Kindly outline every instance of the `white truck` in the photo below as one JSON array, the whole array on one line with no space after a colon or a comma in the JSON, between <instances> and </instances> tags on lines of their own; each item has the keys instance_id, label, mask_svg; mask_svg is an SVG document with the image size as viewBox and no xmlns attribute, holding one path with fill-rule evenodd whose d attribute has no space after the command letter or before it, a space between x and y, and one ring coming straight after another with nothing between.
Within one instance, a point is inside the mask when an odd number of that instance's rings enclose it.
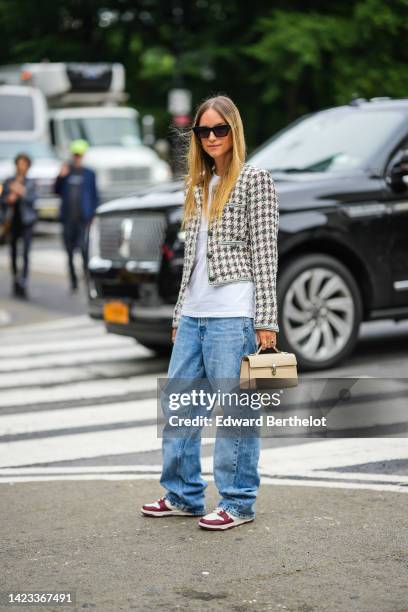
<instances>
[{"instance_id":1,"label":"white truck","mask_svg":"<svg viewBox=\"0 0 408 612\"><path fill-rule=\"evenodd\" d=\"M137 188L155 184L171 179L171 170L169 165L151 148L143 144L138 121L139 115L135 109L121 105L126 101L124 67L117 63L112 64L64 63L41 62L0 67L0 84L12 86L24 85L42 93L47 102L48 133L44 138L50 141L60 159L67 159L69 155L69 146L71 141L80 138L87 140L90 146L86 154L85 163L96 171L102 202L134 192Z\"/></svg>"},{"instance_id":2,"label":"white truck","mask_svg":"<svg viewBox=\"0 0 408 612\"><path fill-rule=\"evenodd\" d=\"M29 155L33 162L28 175L36 181L37 193L36 207L40 219L52 220L57 217L59 209L59 198L54 192L55 179L59 172L61 163L50 143L49 129L46 100L41 91L35 88L18 85L0 85L0 193L5 179L13 175L15 171L14 160L19 153L24 153Z\"/></svg>"}]
</instances>

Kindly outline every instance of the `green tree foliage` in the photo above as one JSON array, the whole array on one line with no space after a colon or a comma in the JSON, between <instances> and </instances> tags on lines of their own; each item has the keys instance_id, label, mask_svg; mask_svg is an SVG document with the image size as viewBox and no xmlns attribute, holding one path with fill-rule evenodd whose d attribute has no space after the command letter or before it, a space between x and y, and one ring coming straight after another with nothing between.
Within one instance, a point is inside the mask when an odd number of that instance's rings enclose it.
<instances>
[{"instance_id":1,"label":"green tree foliage","mask_svg":"<svg viewBox=\"0 0 408 612\"><path fill-rule=\"evenodd\" d=\"M119 61L125 64L130 102L142 113L152 113L156 118L158 135L167 136L170 119L167 110L167 93L171 87L182 86L192 89L194 106L211 94L226 93L236 101L244 118L249 149L253 148L290 121L303 114L320 108L349 102L353 96L381 96L406 97L408 90L408 51L406 43L408 31L408 0L273 0L254 0L245 3L233 0L61 0L0 0L1 64L28 61Z\"/></svg>"}]
</instances>

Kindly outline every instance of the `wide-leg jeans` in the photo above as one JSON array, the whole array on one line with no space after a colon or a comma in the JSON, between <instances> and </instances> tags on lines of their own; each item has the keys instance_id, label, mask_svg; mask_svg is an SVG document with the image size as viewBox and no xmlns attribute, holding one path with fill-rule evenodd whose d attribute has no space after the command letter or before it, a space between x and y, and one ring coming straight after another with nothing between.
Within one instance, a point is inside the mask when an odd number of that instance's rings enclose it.
<instances>
[{"instance_id":1,"label":"wide-leg jeans","mask_svg":"<svg viewBox=\"0 0 408 612\"><path fill-rule=\"evenodd\" d=\"M240 366L243 355L256 352L257 342L252 318L239 316L235 317L212 317L204 318L181 316L168 369L168 379L235 379L239 384ZM218 427L215 443L214 458L214 479L221 498L218 506L238 517L246 518L255 516L254 506L260 482L258 467L260 448L259 436L248 436L237 426L233 435L224 436ZM181 436L172 436L169 432L169 428L165 426L162 441L163 467L160 483L167 491L165 497L175 506L198 515L205 514L205 502L204 493L207 486L201 475L201 427L187 427Z\"/></svg>"}]
</instances>

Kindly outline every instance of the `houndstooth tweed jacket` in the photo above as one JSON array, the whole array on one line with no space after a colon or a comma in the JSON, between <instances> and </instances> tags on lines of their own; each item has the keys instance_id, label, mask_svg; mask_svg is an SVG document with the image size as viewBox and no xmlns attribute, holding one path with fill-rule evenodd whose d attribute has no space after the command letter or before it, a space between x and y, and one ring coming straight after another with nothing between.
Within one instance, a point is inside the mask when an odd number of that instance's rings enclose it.
<instances>
[{"instance_id":1,"label":"houndstooth tweed jacket","mask_svg":"<svg viewBox=\"0 0 408 612\"><path fill-rule=\"evenodd\" d=\"M255 285L255 311L254 328L265 329L279 331L277 316L276 281L277 269L277 241L279 214L278 209L278 199L271 174L266 170L244 163L235 185L225 206L219 224L212 222L208 227L207 258L208 279L209 285L219 285L232 282L253 280ZM194 264L197 238L201 216L203 197L203 190L200 184L194 188L197 209L195 214L186 227L184 263L181 284L173 318L173 328L178 326L186 290Z\"/></svg>"}]
</instances>

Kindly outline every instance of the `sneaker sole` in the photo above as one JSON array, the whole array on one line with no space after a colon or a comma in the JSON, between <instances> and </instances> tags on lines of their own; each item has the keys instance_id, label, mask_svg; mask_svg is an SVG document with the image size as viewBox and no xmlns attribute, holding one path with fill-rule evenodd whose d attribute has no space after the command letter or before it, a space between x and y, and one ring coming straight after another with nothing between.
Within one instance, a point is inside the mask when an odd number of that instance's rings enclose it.
<instances>
[{"instance_id":1,"label":"sneaker sole","mask_svg":"<svg viewBox=\"0 0 408 612\"><path fill-rule=\"evenodd\" d=\"M213 526L205 524L198 523L199 527L203 529L208 530L220 531L229 529L241 526L242 525L251 522L255 519L248 519L236 524L232 524L222 525Z\"/></svg>"},{"instance_id":2,"label":"sneaker sole","mask_svg":"<svg viewBox=\"0 0 408 612\"><path fill-rule=\"evenodd\" d=\"M156 518L170 516L185 516L196 517L197 515L182 511L173 511L173 510L157 512L156 511L152 511L141 509L141 513L146 516L154 517Z\"/></svg>"}]
</instances>

